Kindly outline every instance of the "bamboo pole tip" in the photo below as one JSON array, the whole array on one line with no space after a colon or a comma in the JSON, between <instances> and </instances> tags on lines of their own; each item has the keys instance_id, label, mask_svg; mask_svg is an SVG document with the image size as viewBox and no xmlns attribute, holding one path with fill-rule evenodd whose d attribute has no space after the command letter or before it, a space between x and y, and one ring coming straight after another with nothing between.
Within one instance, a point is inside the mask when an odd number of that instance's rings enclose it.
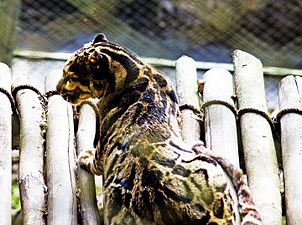
<instances>
[{"instance_id":1,"label":"bamboo pole tip","mask_svg":"<svg viewBox=\"0 0 302 225\"><path fill-rule=\"evenodd\" d=\"M185 55L181 56L181 57L177 59L176 64L176 65L179 64L188 63L195 64L195 60L192 58Z\"/></svg>"},{"instance_id":2,"label":"bamboo pole tip","mask_svg":"<svg viewBox=\"0 0 302 225\"><path fill-rule=\"evenodd\" d=\"M20 85L25 85L23 84L29 85L33 85L33 84L30 78L26 76L22 75L18 75L13 81L12 83L12 87L13 89Z\"/></svg>"},{"instance_id":3,"label":"bamboo pole tip","mask_svg":"<svg viewBox=\"0 0 302 225\"><path fill-rule=\"evenodd\" d=\"M1 63L0 61L0 70L2 74L2 72L9 73L10 71L10 69L8 65L4 63Z\"/></svg>"},{"instance_id":4,"label":"bamboo pole tip","mask_svg":"<svg viewBox=\"0 0 302 225\"><path fill-rule=\"evenodd\" d=\"M295 80L296 78L296 76L292 75L288 75L286 76L280 80L279 87L281 83L286 82L291 80Z\"/></svg>"},{"instance_id":5,"label":"bamboo pole tip","mask_svg":"<svg viewBox=\"0 0 302 225\"><path fill-rule=\"evenodd\" d=\"M232 74L227 70L223 68L222 68L217 67L213 68L205 72L204 77L211 76L228 76L232 77Z\"/></svg>"},{"instance_id":6,"label":"bamboo pole tip","mask_svg":"<svg viewBox=\"0 0 302 225\"><path fill-rule=\"evenodd\" d=\"M262 67L262 63L259 59L252 55L244 51L237 49L238 50L234 50L232 54L232 57L235 69L236 69L236 67L242 68L247 66L251 66L255 67L255 66L263 68Z\"/></svg>"},{"instance_id":7,"label":"bamboo pole tip","mask_svg":"<svg viewBox=\"0 0 302 225\"><path fill-rule=\"evenodd\" d=\"M0 62L0 80L1 80L0 84L1 88L3 88L7 90L9 93L11 89L11 79L12 75L11 70L7 64L3 63Z\"/></svg>"},{"instance_id":8,"label":"bamboo pole tip","mask_svg":"<svg viewBox=\"0 0 302 225\"><path fill-rule=\"evenodd\" d=\"M44 81L45 85L45 90L46 92L49 91L55 90L56 88L57 83L58 83L62 76L62 71L61 69L58 69L54 70L49 74L46 76Z\"/></svg>"}]
</instances>

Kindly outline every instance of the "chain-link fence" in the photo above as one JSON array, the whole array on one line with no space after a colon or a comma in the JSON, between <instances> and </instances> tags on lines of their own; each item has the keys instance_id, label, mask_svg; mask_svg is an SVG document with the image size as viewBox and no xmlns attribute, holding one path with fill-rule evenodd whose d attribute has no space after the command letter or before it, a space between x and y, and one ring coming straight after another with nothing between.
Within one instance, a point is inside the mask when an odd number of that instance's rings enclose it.
<instances>
[{"instance_id":1,"label":"chain-link fence","mask_svg":"<svg viewBox=\"0 0 302 225\"><path fill-rule=\"evenodd\" d=\"M231 51L238 48L248 52L259 58L265 66L272 66L298 68L302 68L302 2L295 0L252 0L248 1L232 0L152 0L148 1L140 0L21 0L16 29L16 48L23 50L34 50L56 52L74 51L93 38L96 33L102 32L106 34L109 40L119 43L134 51L140 56L170 59L174 60L184 54L190 56L199 61L231 63ZM272 96L276 102L276 79L267 82L268 97Z\"/></svg>"},{"instance_id":2,"label":"chain-link fence","mask_svg":"<svg viewBox=\"0 0 302 225\"><path fill-rule=\"evenodd\" d=\"M51 51L73 51L78 48L84 43L91 40L96 33L103 32L107 34L111 40L117 41L143 56L157 57L175 59L184 54L191 56L197 60L219 62L230 62L230 54L233 49L239 48L257 56L267 66L295 67L302 68L302 47L302 12L302 2L295 0L253 0L249 1L231 0L194 0L190 1L176 0L152 0L148 1L140 0L50 0L22 0L17 39L17 48Z\"/></svg>"}]
</instances>

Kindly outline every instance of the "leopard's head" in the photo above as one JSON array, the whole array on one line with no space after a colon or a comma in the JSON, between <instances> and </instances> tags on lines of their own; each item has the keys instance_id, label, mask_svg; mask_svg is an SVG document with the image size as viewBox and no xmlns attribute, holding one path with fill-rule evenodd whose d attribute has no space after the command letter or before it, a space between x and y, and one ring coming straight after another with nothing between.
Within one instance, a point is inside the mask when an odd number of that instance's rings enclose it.
<instances>
[{"instance_id":1,"label":"leopard's head","mask_svg":"<svg viewBox=\"0 0 302 225\"><path fill-rule=\"evenodd\" d=\"M74 104L79 104L85 100L89 98L100 98L104 96L114 89L114 77L110 73L111 59L106 55L100 52L96 45L101 42L108 42L104 34L100 34L96 36L94 41L86 45L71 56L69 60L65 64L63 71L63 75L57 85L57 90L62 97L66 100Z\"/></svg>"}]
</instances>

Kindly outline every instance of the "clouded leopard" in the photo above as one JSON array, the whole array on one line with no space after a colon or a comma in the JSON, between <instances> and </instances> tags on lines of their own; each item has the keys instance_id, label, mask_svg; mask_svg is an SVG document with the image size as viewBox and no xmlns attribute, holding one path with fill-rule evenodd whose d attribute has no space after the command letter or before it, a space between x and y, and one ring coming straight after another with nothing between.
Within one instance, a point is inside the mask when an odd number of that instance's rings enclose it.
<instances>
[{"instance_id":1,"label":"clouded leopard","mask_svg":"<svg viewBox=\"0 0 302 225\"><path fill-rule=\"evenodd\" d=\"M249 225L262 225L260 216L254 204L244 176L241 170L234 167L222 157L218 156L200 144L196 144L192 147L186 145L181 138L179 122L179 107L176 94L165 76L152 67L141 60L134 54L117 44L109 42L103 34L99 34L94 40L72 55L65 65L62 77L57 86L57 91L68 101L74 104L78 104L89 98L99 98L100 128L100 136L97 150L90 149L80 154L79 159L80 164L92 173L104 176L104 200L105 224L152 224L156 225L179 224L232 225L236 224ZM234 198L230 193L230 188L223 171L231 178L236 191L239 209L235 209ZM234 210L239 210L240 218L236 218Z\"/></svg>"}]
</instances>

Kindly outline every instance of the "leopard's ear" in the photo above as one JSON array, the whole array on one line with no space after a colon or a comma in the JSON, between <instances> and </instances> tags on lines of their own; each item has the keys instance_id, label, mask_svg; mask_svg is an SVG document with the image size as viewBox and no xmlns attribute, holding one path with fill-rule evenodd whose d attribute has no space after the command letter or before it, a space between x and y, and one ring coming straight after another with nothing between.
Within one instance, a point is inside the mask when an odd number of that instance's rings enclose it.
<instances>
[{"instance_id":1,"label":"leopard's ear","mask_svg":"<svg viewBox=\"0 0 302 225\"><path fill-rule=\"evenodd\" d=\"M108 42L107 38L106 38L105 34L101 33L97 34L93 42L93 44L100 42Z\"/></svg>"},{"instance_id":2,"label":"leopard's ear","mask_svg":"<svg viewBox=\"0 0 302 225\"><path fill-rule=\"evenodd\" d=\"M102 64L102 62L103 56L99 53L96 51L93 52L93 53L88 56L88 61L89 63L98 65Z\"/></svg>"}]
</instances>

